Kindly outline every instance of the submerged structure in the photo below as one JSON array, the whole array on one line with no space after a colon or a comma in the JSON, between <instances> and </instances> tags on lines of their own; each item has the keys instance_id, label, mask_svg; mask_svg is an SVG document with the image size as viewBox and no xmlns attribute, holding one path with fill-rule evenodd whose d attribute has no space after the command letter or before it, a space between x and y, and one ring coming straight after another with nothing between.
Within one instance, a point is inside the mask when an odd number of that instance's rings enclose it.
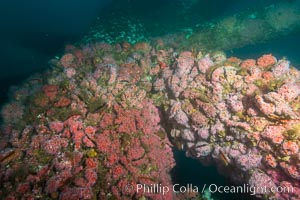
<instances>
[{"instance_id":1,"label":"submerged structure","mask_svg":"<svg viewBox=\"0 0 300 200\"><path fill-rule=\"evenodd\" d=\"M9 199L28 198L91 199L95 198L106 199L129 199L136 198L165 199L175 199L177 195L171 192L167 194L137 191L136 184L159 184L171 187L172 183L169 173L174 164L170 141L177 147L186 151L187 155L199 160L204 164L214 164L237 184L244 183L257 188L267 186L267 192L256 191L256 196L261 197L284 199L298 199L300 194L299 146L300 98L300 72L286 60L278 60L271 55L265 55L257 60L249 59L243 61L237 58L226 58L224 54L219 52L207 54L188 52L177 52L172 49L155 49L147 43L138 43L132 46L127 42L113 46L105 43L88 44L82 47L68 46L65 53L61 58L52 60L53 68L47 72L45 77L37 76L29 78L23 86L14 91L14 100L1 109L4 122L2 132L5 137L1 138L1 195ZM293 188L293 192L270 192L270 189L277 186Z\"/></svg>"},{"instance_id":2,"label":"submerged structure","mask_svg":"<svg viewBox=\"0 0 300 200\"><path fill-rule=\"evenodd\" d=\"M187 156L197 159L204 165L216 165L220 172L239 185L244 184L255 189L255 197L270 199L300 199L300 72L285 59L278 59L270 54L264 55L257 59L248 59L244 60L234 57L227 58L223 52L207 50L216 48L227 49L273 37L271 33L282 34L282 30L291 30L299 25L300 17L299 10L289 7L283 8L274 6L265 8L265 15L249 15L243 20L238 20L236 15L208 28L190 35L180 34L148 39L152 42L98 42L93 40L103 39L100 33L86 43L66 46L64 54L48 62L52 67L43 74L38 74L31 77L20 87L12 88L11 101L4 106L1 112L3 120L0 141L0 197L4 199L141 199L194 199L202 197L196 191L176 194L171 190L165 193L148 190L139 190L138 185L150 188L156 185L172 188L173 182L169 173L175 165L172 148L177 148L185 151ZM252 27L258 28L255 35L247 34ZM295 19L287 24L282 22L286 19ZM226 44L226 38L233 38L231 42ZM289 15L279 14L282 11L288 11ZM281 21L275 21L277 13ZM268 31L271 35L262 35Z\"/></svg>"},{"instance_id":3,"label":"submerged structure","mask_svg":"<svg viewBox=\"0 0 300 200\"><path fill-rule=\"evenodd\" d=\"M165 45L168 44L173 47L188 49L194 48L209 51L221 50L224 51L242 47L251 44L257 44L276 39L297 31L300 27L300 4L298 1L278 2L258 8L251 8L234 13L231 13L220 18L203 21L200 14L193 18L200 18L199 20L191 19L187 21L189 14L192 15L191 10L197 3L194 1L182 1L183 4L173 8L183 11L179 13L174 13L174 18L180 21L186 21L186 24L180 26L174 30L167 30L173 28L162 22L155 27L151 24L146 24L137 17L130 15L126 9L116 10L105 16L103 20L99 19L99 23L95 25L83 40L85 42L103 41L112 44L118 43L125 40L132 44L145 41L151 42L155 36L164 41ZM184 6L184 4L191 4L195 3L192 7ZM206 10L201 7L197 13ZM159 31L163 32L157 35ZM170 23L174 26L177 25ZM205 4L201 6L205 7ZM121 13L118 15L115 13Z\"/></svg>"}]
</instances>

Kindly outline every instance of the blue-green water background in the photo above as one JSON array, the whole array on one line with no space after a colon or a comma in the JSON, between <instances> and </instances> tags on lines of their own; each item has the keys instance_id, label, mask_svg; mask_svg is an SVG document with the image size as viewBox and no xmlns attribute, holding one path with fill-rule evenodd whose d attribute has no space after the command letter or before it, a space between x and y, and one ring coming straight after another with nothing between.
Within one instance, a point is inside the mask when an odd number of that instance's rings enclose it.
<instances>
[{"instance_id":1,"label":"blue-green water background","mask_svg":"<svg viewBox=\"0 0 300 200\"><path fill-rule=\"evenodd\" d=\"M49 67L47 63L50 59L62 52L65 44L77 42L87 35L94 24L99 23L108 30L112 29L112 21L116 22L127 19L136 19L144 24L145 37L162 35L179 31L191 26L195 26L199 23L220 19L248 8L253 9L281 1L277 0L270 1L248 0L241 1L235 0L201 0L197 1L171 0L91 0L84 3L80 0L66 1L53 0L49 1L30 0L25 2L14 0L9 1L3 0L0 4L0 21L1 25L0 46L0 101L1 105L9 100L8 92L11 85L19 84L31 74L44 71ZM271 53L279 58L286 56L294 66L300 66L300 30L296 31L289 34L263 43L249 45L238 49L232 49L225 52L229 56L234 56L242 58L256 58L265 53ZM206 184L231 185L229 181L219 175L214 167L203 167L196 161L185 157L183 152L175 151L177 165L172 172L174 181L184 185L188 183L200 186ZM214 199L241 199L240 195L215 195ZM252 199L248 195L242 199Z\"/></svg>"}]
</instances>

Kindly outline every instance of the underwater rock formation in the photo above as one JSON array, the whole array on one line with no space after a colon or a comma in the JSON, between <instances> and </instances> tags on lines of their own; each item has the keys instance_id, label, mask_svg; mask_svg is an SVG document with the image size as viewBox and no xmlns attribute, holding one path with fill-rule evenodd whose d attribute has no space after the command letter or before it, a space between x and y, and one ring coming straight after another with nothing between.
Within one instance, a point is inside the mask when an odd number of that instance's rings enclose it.
<instances>
[{"instance_id":1,"label":"underwater rock formation","mask_svg":"<svg viewBox=\"0 0 300 200\"><path fill-rule=\"evenodd\" d=\"M197 159L205 165L216 164L221 173L228 175L235 183L246 183L257 189L256 196L279 199L300 199L300 189L300 156L299 148L300 130L300 114L299 110L300 100L300 72L290 65L286 59L278 60L270 54L263 56L257 60L242 60L235 58L227 58L221 53L210 54L194 58L191 52L182 52L171 68L173 72L160 76L157 81L162 85L163 90L155 88L157 92L166 92L171 106L167 113L172 127L170 131L171 139L176 146L186 151L187 156ZM285 192L272 192L272 187L288 185L290 190ZM266 186L266 192L257 191Z\"/></svg>"},{"instance_id":2,"label":"underwater rock formation","mask_svg":"<svg viewBox=\"0 0 300 200\"><path fill-rule=\"evenodd\" d=\"M172 183L169 173L174 165L173 153L164 129L161 125L160 113L147 94L151 89L151 82L144 76L148 69L137 66L135 58L142 62L148 62L147 58L143 58L138 52L131 57L123 56L126 60L116 60L113 56L117 49L103 43L78 48L68 46L65 54L59 59L51 61L54 66L52 70L46 73L47 77L31 78L21 87L14 91L14 100L2 108L2 115L4 120L0 154L1 164L0 180L1 184L0 196L6 199L17 199L24 198L28 199L47 198L58 199L136 199L144 197L154 199L172 199L174 194L144 193L136 188L137 184L153 185L159 183L170 188Z\"/></svg>"},{"instance_id":3,"label":"underwater rock formation","mask_svg":"<svg viewBox=\"0 0 300 200\"><path fill-rule=\"evenodd\" d=\"M174 49L159 49L151 47L148 43L138 43L134 45L126 43L113 45L105 43L94 43L77 47L67 45L65 53L62 57L49 61L54 67L44 74L31 77L20 87L15 89L12 99L2 110L3 123L0 144L0 188L0 195L8 199L17 199L23 197L30 199L40 198L79 199L130 199L134 198L165 199L175 199L179 197L171 192L166 194L137 191L136 184L148 185L155 184L171 187L172 181L169 172L175 164L169 139L177 148L184 149L187 155L196 159L205 165L213 164L217 166L220 172L228 176L237 184L248 184L253 187L267 187L267 192L256 191L256 196L261 197L283 199L300 199L300 155L299 150L300 124L300 72L284 59L278 60L270 54L256 60L250 59L243 61L237 58L227 58L222 52L208 53L189 51L178 52ZM292 192L269 192L275 186L294 188Z\"/></svg>"},{"instance_id":4,"label":"underwater rock formation","mask_svg":"<svg viewBox=\"0 0 300 200\"><path fill-rule=\"evenodd\" d=\"M201 21L201 15L199 19L191 17L191 8L200 14L202 9L198 10L195 6L195 1L189 1L180 1L182 5L177 9L181 12L180 17L172 13L171 19L178 19L176 25L182 21L186 21L182 27L177 27L177 30L169 31L173 27L166 24L157 22L159 26L164 27L163 30L168 30L168 33L158 34L160 39L165 45L170 46L177 45L183 46L188 49L191 47L204 49L210 51L220 50L224 51L242 47L247 45L256 44L276 39L291 33L299 31L300 25L300 6L299 1L295 1L265 2L264 6L253 8L248 8L234 13L230 13L221 17L207 21ZM125 40L132 44L146 40L153 41L153 35L157 35L158 27L147 28L147 23L137 19L137 16L124 13L120 16L125 20L121 20L115 16L113 12L92 28L90 32L83 40L83 42L102 41L112 44L118 43ZM170 7L177 2L172 2ZM165 17L170 17L167 13ZM213 15L213 12L207 12ZM103 24L107 24L105 27Z\"/></svg>"},{"instance_id":5,"label":"underwater rock formation","mask_svg":"<svg viewBox=\"0 0 300 200\"><path fill-rule=\"evenodd\" d=\"M300 19L299 2L295 1L291 2L287 2L275 3L268 6L253 10L249 10L231 15L217 21L202 25L200 31L194 31L192 35L188 39L187 44L191 46L203 46L209 50L225 50L242 47L248 44L255 44L282 36L299 29L300 23Z\"/></svg>"}]
</instances>

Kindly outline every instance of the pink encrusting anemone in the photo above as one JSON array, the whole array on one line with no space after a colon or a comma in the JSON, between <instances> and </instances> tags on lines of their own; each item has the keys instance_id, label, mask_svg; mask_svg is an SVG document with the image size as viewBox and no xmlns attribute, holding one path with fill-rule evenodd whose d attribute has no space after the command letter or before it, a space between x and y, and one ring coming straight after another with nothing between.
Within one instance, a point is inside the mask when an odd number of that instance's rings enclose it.
<instances>
[{"instance_id":1,"label":"pink encrusting anemone","mask_svg":"<svg viewBox=\"0 0 300 200\"><path fill-rule=\"evenodd\" d=\"M139 59L145 63L149 63L148 58L143 58L141 49L133 54L135 58L124 60L117 60L112 56L116 51L115 47L102 43L80 47L68 46L66 53L60 59L51 61L54 65L52 71L47 72L47 77L43 78L38 84L29 82L23 85L21 89L17 89L14 93L19 95L21 90L29 90L34 87L34 92L27 93L4 106L2 114L4 120L3 131L5 136L1 140L1 171L0 176L1 184L0 197L6 199L34 199L38 198L47 199L136 199L144 197L154 199L173 199L173 194L145 193L137 191L136 184L143 184L147 186L159 183L165 186L171 187L171 178L169 173L174 165L173 153L165 131L161 124L160 112L147 93L151 90L152 84L145 76L149 69L139 66L134 59ZM132 185L132 191L126 188Z\"/></svg>"},{"instance_id":2,"label":"pink encrusting anemone","mask_svg":"<svg viewBox=\"0 0 300 200\"><path fill-rule=\"evenodd\" d=\"M165 89L153 88L158 92L167 93L170 107L166 112L172 125L170 129L171 140L176 146L185 150L187 156L195 158L205 165L215 163L222 174L228 175L235 183L246 183L254 187L267 187L266 192L258 192L255 196L282 199L299 199L300 175L299 145L300 133L300 99L299 94L300 84L299 79L300 73L285 60L278 60L270 54L260 57L257 61L250 59L243 61L234 58L214 60L215 54L208 54L203 57L188 57L189 53L185 52L179 55L179 59L171 67L173 73L165 77L159 75L158 79ZM288 184L290 193L271 192L271 187L278 187ZM271 170L282 178L274 181L274 176L268 175ZM209 64L205 64L204 60L210 60ZM181 70L184 65L186 70Z\"/></svg>"},{"instance_id":3,"label":"pink encrusting anemone","mask_svg":"<svg viewBox=\"0 0 300 200\"><path fill-rule=\"evenodd\" d=\"M177 52L176 47L159 42L158 49L144 42L133 45L126 42L114 45L103 43L91 43L80 46L68 45L63 56L50 61L52 68L44 74L30 78L12 94L12 101L3 106L2 113L3 122L0 143L0 196L7 199L101 199L175 199L179 196L171 192L166 194L137 191L137 184L148 186L155 184L172 187L172 179L169 173L175 164L172 147L185 150L187 156L197 159L205 165L213 164L217 166L220 172L238 184L248 184L253 187L292 187L294 192L256 192L257 197L295 200L300 198L300 154L299 150L300 128L300 72L284 59L277 59L270 54L254 59L241 60L237 58L227 58L223 52L210 53L190 51Z\"/></svg>"}]
</instances>

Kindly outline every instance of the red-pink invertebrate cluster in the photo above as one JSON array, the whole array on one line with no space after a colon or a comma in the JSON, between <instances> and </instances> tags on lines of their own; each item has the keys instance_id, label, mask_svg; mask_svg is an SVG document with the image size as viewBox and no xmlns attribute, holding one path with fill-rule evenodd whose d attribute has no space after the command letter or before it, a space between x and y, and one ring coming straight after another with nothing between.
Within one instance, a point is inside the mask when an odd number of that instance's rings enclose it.
<instances>
[{"instance_id":1,"label":"red-pink invertebrate cluster","mask_svg":"<svg viewBox=\"0 0 300 200\"><path fill-rule=\"evenodd\" d=\"M278 60L270 54L256 60L252 59L242 60L235 58L227 58L221 52L206 54L190 51L176 52L174 48L158 49L154 48L147 43L139 43L133 46L127 42L113 46L105 43L88 44L80 47L68 46L63 56L50 62L54 67L45 74L29 78L23 86L15 90L12 101L2 108L3 123L0 144L0 157L1 167L0 176L1 188L0 195L8 199L17 199L23 197L27 199L43 198L76 199L130 199L134 198L173 199L177 196L171 192L165 195L125 189L129 185L146 184L160 184L171 187L172 181L169 173L174 164L171 142L178 148L185 150L188 156L195 158L204 164L216 164L220 172L225 174L238 184L245 183L257 188L264 186L268 188L283 186L293 188L293 192L257 193L258 197L285 199L300 199L300 154L299 150L300 128L300 72L284 59ZM160 40L160 48L164 45Z\"/></svg>"}]
</instances>

